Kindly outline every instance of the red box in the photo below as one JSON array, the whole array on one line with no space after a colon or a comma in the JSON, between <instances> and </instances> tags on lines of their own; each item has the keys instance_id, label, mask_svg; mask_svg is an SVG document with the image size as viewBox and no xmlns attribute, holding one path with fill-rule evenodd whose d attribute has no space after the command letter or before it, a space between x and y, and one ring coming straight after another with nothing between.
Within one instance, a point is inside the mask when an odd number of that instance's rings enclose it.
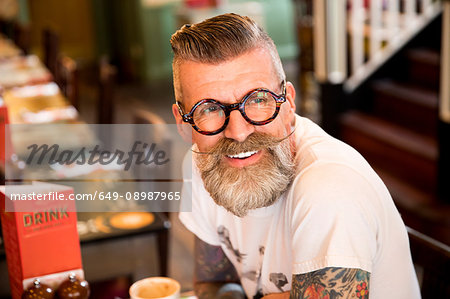
<instances>
[{"instance_id":1,"label":"red box","mask_svg":"<svg viewBox=\"0 0 450 299\"><path fill-rule=\"evenodd\" d=\"M69 199L70 194L74 194L71 187L52 184L34 182L29 185L14 185L0 186L0 200L3 235L9 274L12 299L20 299L23 291L31 284L34 279L39 277L42 282L54 287L67 277L67 271L76 272L78 277L83 277L81 256L79 239L77 229L77 218L75 210L75 202ZM48 194L47 200L29 200L36 194ZM51 195L60 200L49 200ZM15 198L14 202L11 198Z\"/></svg>"}]
</instances>

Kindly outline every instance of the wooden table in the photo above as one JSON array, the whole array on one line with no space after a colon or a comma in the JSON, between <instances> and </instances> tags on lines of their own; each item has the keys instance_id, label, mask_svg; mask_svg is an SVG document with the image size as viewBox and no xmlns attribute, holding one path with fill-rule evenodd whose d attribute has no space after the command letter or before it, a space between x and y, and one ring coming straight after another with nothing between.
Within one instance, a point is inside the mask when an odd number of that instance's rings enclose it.
<instances>
[{"instance_id":1,"label":"wooden table","mask_svg":"<svg viewBox=\"0 0 450 299\"><path fill-rule=\"evenodd\" d=\"M0 85L3 89L7 89L20 86L32 85L49 82L53 79L53 77L49 70L44 66L37 56L33 55L26 56L16 56L6 59L0 60Z\"/></svg>"},{"instance_id":2,"label":"wooden table","mask_svg":"<svg viewBox=\"0 0 450 299\"><path fill-rule=\"evenodd\" d=\"M3 98L8 111L10 124L25 124L48 123L54 123L62 121L74 120L78 118L78 113L64 97L56 83L50 81L50 83L19 87L6 90L3 94Z\"/></svg>"}]
</instances>

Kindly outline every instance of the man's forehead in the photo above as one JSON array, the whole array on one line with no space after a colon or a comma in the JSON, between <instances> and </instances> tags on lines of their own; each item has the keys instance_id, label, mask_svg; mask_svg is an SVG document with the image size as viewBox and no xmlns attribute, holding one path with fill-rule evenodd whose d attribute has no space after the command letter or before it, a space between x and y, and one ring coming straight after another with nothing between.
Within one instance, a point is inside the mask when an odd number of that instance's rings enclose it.
<instances>
[{"instance_id":1,"label":"man's forehead","mask_svg":"<svg viewBox=\"0 0 450 299\"><path fill-rule=\"evenodd\" d=\"M195 91L195 95L202 91L217 92L220 90L210 90L217 86L226 86L229 84L238 85L238 83L251 83L256 85L252 87L269 87L266 82L271 82L276 77L271 57L266 51L255 50L217 64L204 63L187 60L180 61L178 65L178 82L183 91L183 97L188 96L193 96L189 94Z\"/></svg>"},{"instance_id":2,"label":"man's forehead","mask_svg":"<svg viewBox=\"0 0 450 299\"><path fill-rule=\"evenodd\" d=\"M194 60L184 59L180 59L178 62L178 67L185 69L186 68L194 67L217 68L223 68L229 66L237 65L243 62L250 63L248 62L256 61L267 62L272 60L269 50L263 47L257 47L259 48L254 48L245 52L238 56L229 58L230 59L216 62L218 63L203 62ZM270 68L270 66L266 65L267 68Z\"/></svg>"}]
</instances>

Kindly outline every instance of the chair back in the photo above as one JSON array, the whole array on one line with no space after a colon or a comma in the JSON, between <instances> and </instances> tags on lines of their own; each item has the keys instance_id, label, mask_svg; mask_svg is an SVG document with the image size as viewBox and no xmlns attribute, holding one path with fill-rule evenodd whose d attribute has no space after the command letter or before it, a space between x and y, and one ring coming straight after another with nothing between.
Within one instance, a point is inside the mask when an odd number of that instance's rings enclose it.
<instances>
[{"instance_id":1,"label":"chair back","mask_svg":"<svg viewBox=\"0 0 450 299\"><path fill-rule=\"evenodd\" d=\"M134 113L134 124L140 125L144 124L153 125L145 129L141 127L136 129L135 140L144 143L150 144L154 143L157 149L163 151L168 159L171 155L172 149L172 141L168 135L167 123L156 113L142 109L137 109ZM171 163L157 166L153 165L141 165L135 168L134 175L139 180L149 180L145 184L146 190L139 190L143 191L151 190L165 192L170 192L171 190L168 185L172 177ZM168 205L168 200L162 205L162 209L167 211L163 213L169 218Z\"/></svg>"},{"instance_id":2,"label":"chair back","mask_svg":"<svg viewBox=\"0 0 450 299\"><path fill-rule=\"evenodd\" d=\"M59 35L52 30L47 28L43 32L44 59L45 64L52 74L56 77L57 73L58 64L58 60L60 53L60 42Z\"/></svg>"},{"instance_id":3,"label":"chair back","mask_svg":"<svg viewBox=\"0 0 450 299\"><path fill-rule=\"evenodd\" d=\"M408 227L407 227L409 238L412 258L415 265L421 287L422 299L436 298L450 298L450 246L442 243Z\"/></svg>"},{"instance_id":4,"label":"chair back","mask_svg":"<svg viewBox=\"0 0 450 299\"><path fill-rule=\"evenodd\" d=\"M166 130L165 127L166 123L160 116L155 113L148 110L140 109L139 109L134 112L134 124L144 124L159 125L154 127L154 132L152 132L153 136L155 142L165 142L169 139L165 137Z\"/></svg>"},{"instance_id":5,"label":"chair back","mask_svg":"<svg viewBox=\"0 0 450 299\"><path fill-rule=\"evenodd\" d=\"M56 80L63 94L76 109L79 110L79 93L78 70L77 63L72 58L65 56L61 56L58 61Z\"/></svg>"},{"instance_id":6,"label":"chair back","mask_svg":"<svg viewBox=\"0 0 450 299\"><path fill-rule=\"evenodd\" d=\"M114 107L115 103L114 98L114 90L117 73L117 68L108 62L107 58L100 58L99 69L99 96L97 112L98 112L98 124L110 124L114 123Z\"/></svg>"},{"instance_id":7,"label":"chair back","mask_svg":"<svg viewBox=\"0 0 450 299\"><path fill-rule=\"evenodd\" d=\"M14 41L17 46L22 50L24 54L28 54L30 49L31 41L31 30L30 25L17 22L15 22L14 27Z\"/></svg>"}]
</instances>

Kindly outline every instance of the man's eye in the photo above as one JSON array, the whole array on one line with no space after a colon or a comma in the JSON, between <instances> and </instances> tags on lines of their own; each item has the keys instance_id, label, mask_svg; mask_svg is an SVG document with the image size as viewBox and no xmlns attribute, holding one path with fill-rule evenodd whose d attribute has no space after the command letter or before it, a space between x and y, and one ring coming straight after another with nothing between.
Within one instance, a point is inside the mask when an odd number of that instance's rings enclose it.
<instances>
[{"instance_id":1,"label":"man's eye","mask_svg":"<svg viewBox=\"0 0 450 299\"><path fill-rule=\"evenodd\" d=\"M208 107L204 109L203 108L203 113L206 114L217 112L220 109L216 106L211 106L209 107Z\"/></svg>"},{"instance_id":2,"label":"man's eye","mask_svg":"<svg viewBox=\"0 0 450 299\"><path fill-rule=\"evenodd\" d=\"M206 116L214 114L214 115L219 114L222 110L219 106L215 105L207 105L209 106L201 107L203 108L199 110L199 116Z\"/></svg>"},{"instance_id":3,"label":"man's eye","mask_svg":"<svg viewBox=\"0 0 450 299\"><path fill-rule=\"evenodd\" d=\"M258 97L256 98L250 99L248 103L250 105L263 105L267 103L268 101L268 99L264 97Z\"/></svg>"},{"instance_id":4,"label":"man's eye","mask_svg":"<svg viewBox=\"0 0 450 299\"><path fill-rule=\"evenodd\" d=\"M263 103L267 100L264 98L256 98L256 100L255 98L253 102L255 103L259 103L257 104L262 103Z\"/></svg>"}]
</instances>

